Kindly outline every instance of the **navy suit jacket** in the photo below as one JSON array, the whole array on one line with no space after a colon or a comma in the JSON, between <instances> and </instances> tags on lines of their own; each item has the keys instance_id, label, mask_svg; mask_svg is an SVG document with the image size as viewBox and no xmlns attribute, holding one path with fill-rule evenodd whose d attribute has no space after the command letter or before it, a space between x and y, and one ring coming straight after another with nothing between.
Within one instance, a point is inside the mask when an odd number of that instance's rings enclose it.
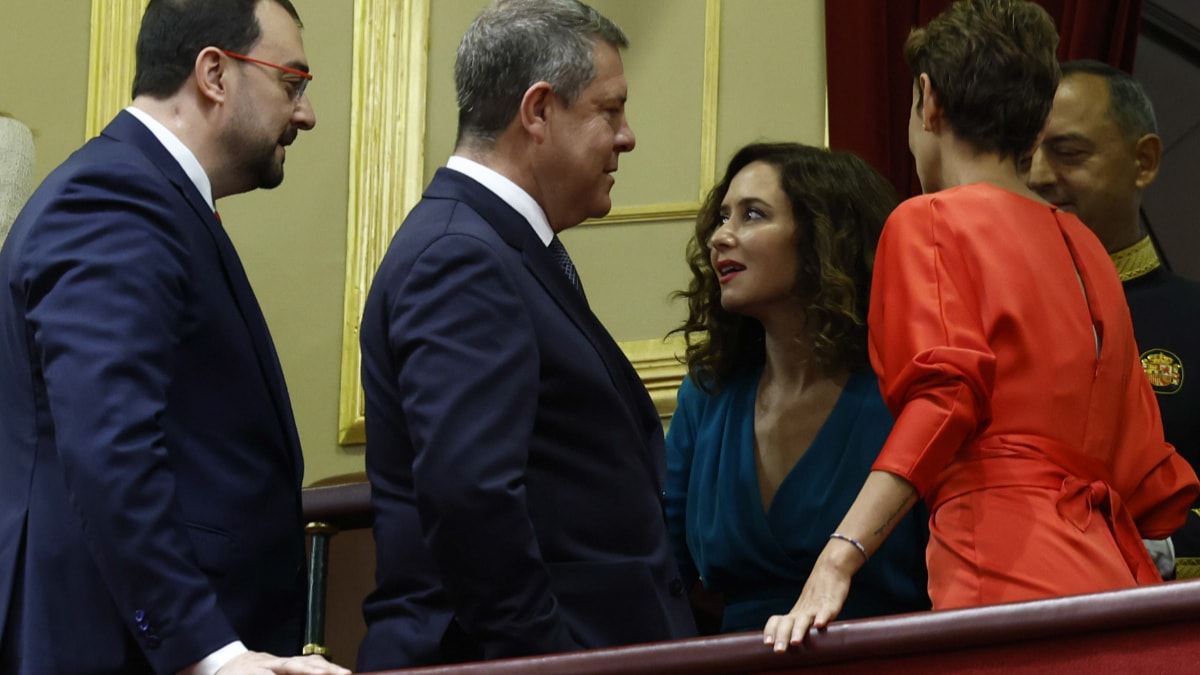
<instances>
[{"instance_id":1,"label":"navy suit jacket","mask_svg":"<svg viewBox=\"0 0 1200 675\"><path fill-rule=\"evenodd\" d=\"M359 669L366 670L553 652L681 638L696 634L688 602L668 541L662 506L665 459L661 421L634 369L556 263L526 220L494 194L463 174L442 168L397 233L373 281L361 328L367 435L366 461L375 515L377 588L363 605L369 632L360 648Z\"/></svg>"},{"instance_id":2,"label":"navy suit jacket","mask_svg":"<svg viewBox=\"0 0 1200 675\"><path fill-rule=\"evenodd\" d=\"M233 246L213 213L180 166L144 125L125 112L48 176L19 216L0 254L0 557L0 671L7 673L173 673L238 638L251 649L294 654L299 648L303 597L303 540L299 492L303 464L286 389L266 324Z\"/></svg>"}]
</instances>

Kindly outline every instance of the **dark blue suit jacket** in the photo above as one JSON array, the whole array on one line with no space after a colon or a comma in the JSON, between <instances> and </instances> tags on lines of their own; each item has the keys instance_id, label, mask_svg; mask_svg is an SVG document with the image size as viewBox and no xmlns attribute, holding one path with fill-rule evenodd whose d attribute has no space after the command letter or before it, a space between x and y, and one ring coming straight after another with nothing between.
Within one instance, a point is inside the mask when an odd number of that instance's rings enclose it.
<instances>
[{"instance_id":1,"label":"dark blue suit jacket","mask_svg":"<svg viewBox=\"0 0 1200 675\"><path fill-rule=\"evenodd\" d=\"M563 651L689 637L696 631L668 541L661 502L665 467L662 427L654 407L632 366L554 261L527 221L494 194L461 173L442 169L398 231L374 280L361 325L367 432L367 467L376 517L377 587L364 604L369 631L360 649L359 668L365 670Z\"/></svg>"},{"instance_id":2,"label":"dark blue suit jacket","mask_svg":"<svg viewBox=\"0 0 1200 675\"><path fill-rule=\"evenodd\" d=\"M299 492L302 462L287 392L267 328L234 248L211 210L175 160L139 121L125 112L51 174L32 196L0 253L0 566L0 671L7 673L173 673L238 637L252 649L294 654L299 647L303 592L303 540Z\"/></svg>"}]
</instances>

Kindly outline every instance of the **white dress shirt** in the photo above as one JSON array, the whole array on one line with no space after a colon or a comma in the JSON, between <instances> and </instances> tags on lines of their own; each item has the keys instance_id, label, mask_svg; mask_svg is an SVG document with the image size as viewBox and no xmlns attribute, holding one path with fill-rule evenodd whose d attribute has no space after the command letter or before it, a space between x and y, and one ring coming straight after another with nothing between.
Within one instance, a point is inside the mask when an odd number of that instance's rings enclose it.
<instances>
[{"instance_id":1,"label":"white dress shirt","mask_svg":"<svg viewBox=\"0 0 1200 675\"><path fill-rule=\"evenodd\" d=\"M542 208L533 197L515 183L499 173L475 161L457 155L449 158L445 167L463 174L473 179L495 194L527 220L544 245L549 246L555 235Z\"/></svg>"}]
</instances>

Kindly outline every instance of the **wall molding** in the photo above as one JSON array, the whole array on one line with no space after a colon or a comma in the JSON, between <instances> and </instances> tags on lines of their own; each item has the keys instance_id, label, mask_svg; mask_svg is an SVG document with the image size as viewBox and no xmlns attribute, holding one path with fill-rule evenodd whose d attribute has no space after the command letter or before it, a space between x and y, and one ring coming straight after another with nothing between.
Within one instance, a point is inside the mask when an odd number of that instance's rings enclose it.
<instances>
[{"instance_id":1,"label":"wall molding","mask_svg":"<svg viewBox=\"0 0 1200 675\"><path fill-rule=\"evenodd\" d=\"M580 226L597 226L623 224L636 224L666 222L682 220L691 220L695 218L700 207L699 202L681 202L679 203L666 203L643 206L625 207L615 207L603 218L585 220Z\"/></svg>"},{"instance_id":2,"label":"wall molding","mask_svg":"<svg viewBox=\"0 0 1200 675\"><path fill-rule=\"evenodd\" d=\"M97 136L117 113L129 105L135 69L135 54L136 40L146 0L92 0L87 99L85 118L85 141Z\"/></svg>"},{"instance_id":3,"label":"wall molding","mask_svg":"<svg viewBox=\"0 0 1200 675\"><path fill-rule=\"evenodd\" d=\"M619 342L619 346L633 365L643 383L649 392L661 419L665 422L670 419L675 409L677 391L686 373L686 367L682 360L686 347L683 337L679 335L673 335L666 339L650 339Z\"/></svg>"},{"instance_id":4,"label":"wall molding","mask_svg":"<svg viewBox=\"0 0 1200 675\"><path fill-rule=\"evenodd\" d=\"M361 382L361 356L358 333L365 299L375 272L396 229L419 200L423 189L423 176L430 0L355 0L354 17L346 277L339 405L339 442L343 445L365 443L364 398Z\"/></svg>"},{"instance_id":5,"label":"wall molding","mask_svg":"<svg viewBox=\"0 0 1200 675\"><path fill-rule=\"evenodd\" d=\"M716 183L718 173L717 160L717 138L719 97L721 16L722 0L706 0L705 20L704 57L702 88L701 150L697 212L711 187Z\"/></svg>"},{"instance_id":6,"label":"wall molding","mask_svg":"<svg viewBox=\"0 0 1200 675\"><path fill-rule=\"evenodd\" d=\"M717 136L719 97L721 15L722 0L705 0L705 26L702 83L700 155L698 196L695 202L651 204L638 206L614 207L605 217L585 220L580 226L593 226L671 222L695 219L711 187L717 181Z\"/></svg>"}]
</instances>

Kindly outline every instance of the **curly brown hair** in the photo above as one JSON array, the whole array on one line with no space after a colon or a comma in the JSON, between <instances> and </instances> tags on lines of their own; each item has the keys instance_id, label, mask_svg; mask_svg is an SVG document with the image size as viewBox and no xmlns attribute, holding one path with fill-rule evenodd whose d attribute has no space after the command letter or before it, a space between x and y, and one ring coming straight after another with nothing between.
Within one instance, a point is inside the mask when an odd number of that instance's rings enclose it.
<instances>
[{"instance_id":1,"label":"curly brown hair","mask_svg":"<svg viewBox=\"0 0 1200 675\"><path fill-rule=\"evenodd\" d=\"M1059 39L1052 19L1042 7L1026 0L959 0L923 28L913 29L906 41L903 54L918 87L917 111L921 109L924 98L919 86L919 76L926 73L946 119L957 135L980 151L1018 159L1033 147L1052 105L1060 76L1055 50Z\"/></svg>"},{"instance_id":2,"label":"curly brown hair","mask_svg":"<svg viewBox=\"0 0 1200 675\"><path fill-rule=\"evenodd\" d=\"M694 381L707 392L718 393L734 374L764 362L763 326L755 319L725 310L721 304L721 291L709 254L709 241L721 222L721 204L735 176L749 164L762 161L778 169L782 189L790 202L797 227L796 250L800 263L794 287L806 303L806 334L797 339L810 340L814 360L825 372L858 371L868 365L865 321L875 249L883 224L898 200L890 183L853 153L826 150L795 143L755 143L742 148L731 159L723 178L709 193L697 217L695 233L687 248L687 261L693 276L687 289L673 295L687 300L689 315L682 325L670 333L683 333L687 345L685 360Z\"/></svg>"}]
</instances>

